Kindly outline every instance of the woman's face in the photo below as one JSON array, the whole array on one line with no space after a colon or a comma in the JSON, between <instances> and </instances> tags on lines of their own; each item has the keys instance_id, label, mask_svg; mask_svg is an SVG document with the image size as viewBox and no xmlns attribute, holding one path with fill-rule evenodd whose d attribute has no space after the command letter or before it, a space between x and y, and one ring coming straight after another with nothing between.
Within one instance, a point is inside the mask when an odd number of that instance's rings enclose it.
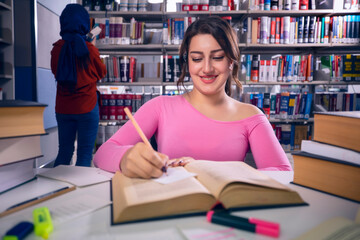
<instances>
[{"instance_id":1,"label":"woman's face","mask_svg":"<svg viewBox=\"0 0 360 240\"><path fill-rule=\"evenodd\" d=\"M213 36L209 34L199 34L192 38L189 46L188 61L189 72L193 81L194 89L206 95L212 95L221 92L225 92L225 85L230 73L230 69L229 68L231 63L229 59L225 56L225 53L220 46Z\"/></svg>"}]
</instances>

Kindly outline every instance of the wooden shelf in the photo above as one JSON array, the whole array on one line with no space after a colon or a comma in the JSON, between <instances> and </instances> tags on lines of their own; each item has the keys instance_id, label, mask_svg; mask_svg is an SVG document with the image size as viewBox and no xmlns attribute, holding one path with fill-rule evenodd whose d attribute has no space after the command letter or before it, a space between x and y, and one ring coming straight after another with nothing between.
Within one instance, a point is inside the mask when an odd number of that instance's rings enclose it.
<instances>
[{"instance_id":1,"label":"wooden shelf","mask_svg":"<svg viewBox=\"0 0 360 240\"><path fill-rule=\"evenodd\" d=\"M99 86L177 86L177 83L175 82L162 82L162 79L157 79L159 80L147 81L129 82L100 82L96 84ZM185 82L184 84L185 86L189 86L192 85L192 82Z\"/></svg>"},{"instance_id":2,"label":"wooden shelf","mask_svg":"<svg viewBox=\"0 0 360 240\"><path fill-rule=\"evenodd\" d=\"M308 118L310 119L269 119L269 122L272 123L305 123L305 124L309 122L314 122L314 119L312 118Z\"/></svg>"},{"instance_id":3,"label":"wooden shelf","mask_svg":"<svg viewBox=\"0 0 360 240\"><path fill-rule=\"evenodd\" d=\"M248 10L248 15L252 17L263 16L290 16L288 15L295 16L300 16L325 15L329 15L333 13L334 11L331 9L326 9L318 10L320 9L316 10L272 10L268 11L262 10Z\"/></svg>"},{"instance_id":4,"label":"wooden shelf","mask_svg":"<svg viewBox=\"0 0 360 240\"><path fill-rule=\"evenodd\" d=\"M360 81L352 81L346 82L344 81L336 82L321 80L313 80L315 81L307 82L242 82L243 85L360 85Z\"/></svg>"}]
</instances>

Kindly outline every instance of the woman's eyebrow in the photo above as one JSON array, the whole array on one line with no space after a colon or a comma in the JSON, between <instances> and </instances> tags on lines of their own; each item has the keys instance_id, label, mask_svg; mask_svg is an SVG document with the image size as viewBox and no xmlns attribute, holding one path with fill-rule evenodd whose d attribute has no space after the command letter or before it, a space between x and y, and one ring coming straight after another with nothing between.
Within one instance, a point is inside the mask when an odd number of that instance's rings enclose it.
<instances>
[{"instance_id":1,"label":"woman's eyebrow","mask_svg":"<svg viewBox=\"0 0 360 240\"><path fill-rule=\"evenodd\" d=\"M190 54L194 53L195 54L203 54L203 52L199 51L190 51ZM223 51L223 49L215 49L217 50L212 50L211 53L215 53L221 51Z\"/></svg>"}]
</instances>

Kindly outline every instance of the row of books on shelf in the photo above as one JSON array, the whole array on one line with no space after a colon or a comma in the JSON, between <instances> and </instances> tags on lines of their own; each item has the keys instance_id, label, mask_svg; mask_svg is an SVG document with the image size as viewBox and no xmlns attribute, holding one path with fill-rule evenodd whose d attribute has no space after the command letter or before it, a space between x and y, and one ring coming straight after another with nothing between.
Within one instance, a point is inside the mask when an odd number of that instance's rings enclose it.
<instances>
[{"instance_id":1,"label":"row of books on shelf","mask_svg":"<svg viewBox=\"0 0 360 240\"><path fill-rule=\"evenodd\" d=\"M111 17L107 18L94 18L93 23L94 27L98 26L102 29L100 33L96 39L96 43L100 45L114 44L115 45L128 45L130 44L135 45L140 44L144 44L144 34L145 22L140 21L136 21L135 18L131 18L129 23L124 22L123 17Z\"/></svg>"},{"instance_id":2,"label":"row of books on shelf","mask_svg":"<svg viewBox=\"0 0 360 240\"><path fill-rule=\"evenodd\" d=\"M102 92L101 95L100 118L102 120L120 121L128 119L126 113L125 115L124 108L127 107L134 114L144 103L153 98L159 95L155 94L144 94L124 93L126 94L120 93L108 93Z\"/></svg>"},{"instance_id":3,"label":"row of books on shelf","mask_svg":"<svg viewBox=\"0 0 360 240\"><path fill-rule=\"evenodd\" d=\"M243 93L240 98L240 101L252 104L263 110L268 119L272 120L277 119L282 120L286 120L303 119L307 120L310 118L311 114L313 99L313 94L305 92L306 93L291 93L287 92L277 93L261 93Z\"/></svg>"},{"instance_id":4,"label":"row of books on shelf","mask_svg":"<svg viewBox=\"0 0 360 240\"><path fill-rule=\"evenodd\" d=\"M292 17L288 16L280 17L271 17L265 16L254 18L249 18L245 23L245 28L248 33L247 38L247 43L258 44L285 44L308 43L334 43L355 44L360 42L360 15L346 15L344 16L323 17L313 16L308 16ZM137 21L132 17L129 23L124 22L123 17L109 17L107 18L94 18L94 26L99 26L102 30L97 39L97 43L101 45L113 44L116 45L122 45L152 43L162 43L166 45L175 44L181 44L184 33L189 25L197 19L197 17L169 18L162 25L162 30L159 31L159 26L155 24L146 23L142 21ZM149 31L146 30L148 24ZM229 17L223 17L225 20Z\"/></svg>"},{"instance_id":5,"label":"row of books on shelf","mask_svg":"<svg viewBox=\"0 0 360 240\"><path fill-rule=\"evenodd\" d=\"M87 11L123 11L146 12L144 11L150 10L151 4L149 4L148 0L123 0L119 1L111 0L82 0L82 4Z\"/></svg>"},{"instance_id":6,"label":"row of books on shelf","mask_svg":"<svg viewBox=\"0 0 360 240\"><path fill-rule=\"evenodd\" d=\"M337 55L333 54L329 55L317 56L315 60L315 70L314 74L316 79L330 80L332 82L344 81L347 82L356 81L360 81L360 56L356 54Z\"/></svg>"},{"instance_id":7,"label":"row of books on shelf","mask_svg":"<svg viewBox=\"0 0 360 240\"><path fill-rule=\"evenodd\" d=\"M245 72L245 80L253 82L296 82L313 81L313 71L314 63L313 65L314 58L312 54L307 55L277 55L270 57L258 55L244 55L243 59L242 66Z\"/></svg>"},{"instance_id":8,"label":"row of books on shelf","mask_svg":"<svg viewBox=\"0 0 360 240\"><path fill-rule=\"evenodd\" d=\"M285 152L286 151L296 151L300 150L302 140L307 140L312 138L312 124L294 124L296 123L288 124L274 124L274 123L270 125L272 125L274 132L281 145Z\"/></svg>"},{"instance_id":9,"label":"row of books on shelf","mask_svg":"<svg viewBox=\"0 0 360 240\"><path fill-rule=\"evenodd\" d=\"M0 102L0 194L35 178L35 169L36 159L42 156L41 143L41 135L46 134L44 127L43 114L47 105L35 102L16 100L4 100Z\"/></svg>"},{"instance_id":10,"label":"row of books on shelf","mask_svg":"<svg viewBox=\"0 0 360 240\"><path fill-rule=\"evenodd\" d=\"M327 1L305 0L249 0L248 2L244 3L238 0L182 0L181 4L181 11L230 11L243 9L268 11L273 10L298 10L333 9L333 0ZM130 11L138 12L160 10L160 6L154 4L150 1L146 0L122 0L118 1L112 0L83 0L83 6L89 11L121 11L125 12ZM343 0L343 9L353 10L357 10L359 6L358 0ZM180 11L177 7L176 11Z\"/></svg>"},{"instance_id":11,"label":"row of books on shelf","mask_svg":"<svg viewBox=\"0 0 360 240\"><path fill-rule=\"evenodd\" d=\"M360 179L360 111L341 111L339 112L318 112L314 114L314 123L313 140L303 140L301 144L300 152L293 153L294 165L294 179L293 183L326 193L351 200L356 202L360 202L360 190L358 186Z\"/></svg>"},{"instance_id":12,"label":"row of books on shelf","mask_svg":"<svg viewBox=\"0 0 360 240\"><path fill-rule=\"evenodd\" d=\"M177 82L181 74L181 71L179 57L178 55L164 55L163 58L163 82ZM189 82L190 80L190 76L188 75L187 74L184 78L184 82Z\"/></svg>"},{"instance_id":13,"label":"row of books on shelf","mask_svg":"<svg viewBox=\"0 0 360 240\"><path fill-rule=\"evenodd\" d=\"M125 56L116 56L113 55L109 56L101 56L101 58L103 62L106 66L107 72L106 76L102 79L101 78L100 82L123 82L125 83L130 82L134 82L136 78L136 63L137 61L135 57Z\"/></svg>"},{"instance_id":14,"label":"row of books on shelf","mask_svg":"<svg viewBox=\"0 0 360 240\"><path fill-rule=\"evenodd\" d=\"M311 10L318 9L332 9L333 7L333 1L327 1L305 0L249 0L249 5L248 9L251 10L266 10L264 11L273 10L306 10L313 9Z\"/></svg>"},{"instance_id":15,"label":"row of books on shelf","mask_svg":"<svg viewBox=\"0 0 360 240\"><path fill-rule=\"evenodd\" d=\"M320 110L321 109L324 111L360 111L360 94L358 93L330 92L326 92L324 93L316 93L315 96L314 103L316 108Z\"/></svg>"},{"instance_id":16,"label":"row of books on shelf","mask_svg":"<svg viewBox=\"0 0 360 240\"><path fill-rule=\"evenodd\" d=\"M271 56L263 55L243 55L241 59L242 69L246 81L257 82L300 82L318 80L327 80L333 82L346 81L344 82L360 81L360 58L357 54L335 55L323 55L314 57L311 53L310 55L275 55Z\"/></svg>"},{"instance_id":17,"label":"row of books on shelf","mask_svg":"<svg viewBox=\"0 0 360 240\"><path fill-rule=\"evenodd\" d=\"M315 16L307 16L293 17L289 16L279 17L273 17L265 16L254 18L248 18L247 25L248 34L247 39L247 43L258 44L285 44L308 43L344 43L355 44L360 42L360 15L346 15L344 16L335 16L331 17L327 16L323 17Z\"/></svg>"}]
</instances>

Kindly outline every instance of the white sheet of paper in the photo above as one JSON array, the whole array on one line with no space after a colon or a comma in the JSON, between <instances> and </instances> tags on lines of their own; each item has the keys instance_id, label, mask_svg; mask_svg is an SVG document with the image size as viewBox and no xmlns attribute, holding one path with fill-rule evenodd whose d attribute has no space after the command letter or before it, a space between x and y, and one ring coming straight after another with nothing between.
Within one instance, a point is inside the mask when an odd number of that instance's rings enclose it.
<instances>
[{"instance_id":1,"label":"white sheet of paper","mask_svg":"<svg viewBox=\"0 0 360 240\"><path fill-rule=\"evenodd\" d=\"M209 223L205 220L201 222L197 222L190 224L185 224L177 225L177 227L181 233L185 236L187 240L238 240L255 239L256 235L252 232L248 232L232 228L233 227L227 227L220 225Z\"/></svg>"},{"instance_id":2,"label":"white sheet of paper","mask_svg":"<svg viewBox=\"0 0 360 240\"><path fill-rule=\"evenodd\" d=\"M66 182L70 183L79 187L90 185L107 181L111 180L111 179L114 174L104 171L98 168L90 167L71 166L65 165L60 165L56 167L39 173L37 174L41 176Z\"/></svg>"},{"instance_id":3,"label":"white sheet of paper","mask_svg":"<svg viewBox=\"0 0 360 240\"><path fill-rule=\"evenodd\" d=\"M162 173L164 174L160 177L153 180L155 181L162 184L167 184L182 180L186 178L192 177L197 175L194 173L188 172L185 168L181 167L171 167L167 169L167 173Z\"/></svg>"},{"instance_id":4,"label":"white sheet of paper","mask_svg":"<svg viewBox=\"0 0 360 240\"><path fill-rule=\"evenodd\" d=\"M49 204L49 208L54 225L60 224L81 216L88 214L96 210L109 205L111 201L95 197L91 195L82 195L55 205Z\"/></svg>"}]
</instances>

